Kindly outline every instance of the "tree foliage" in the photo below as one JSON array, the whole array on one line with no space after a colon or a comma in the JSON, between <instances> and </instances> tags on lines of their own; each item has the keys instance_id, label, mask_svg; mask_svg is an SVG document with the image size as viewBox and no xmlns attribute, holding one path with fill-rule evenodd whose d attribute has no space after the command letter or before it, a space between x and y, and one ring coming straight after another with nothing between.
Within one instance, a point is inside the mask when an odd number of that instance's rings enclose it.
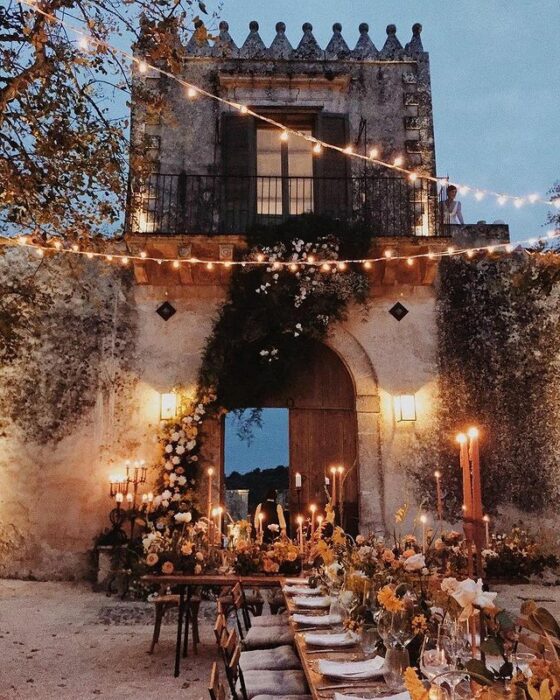
<instances>
[{"instance_id":1,"label":"tree foliage","mask_svg":"<svg viewBox=\"0 0 560 700\"><path fill-rule=\"evenodd\" d=\"M71 239L114 231L120 220L125 206L129 155L127 101L132 85L130 66L120 53L110 47L117 45L128 51L131 45L149 61L175 71L179 68L187 33L196 25L203 29L198 13L208 13L205 4L195 0L46 0L28 5L9 0L0 10L0 233L11 235L33 231L46 235L54 233ZM136 166L142 160L143 144L138 144L130 155ZM85 33L86 41L55 20L62 19ZM135 99L150 100L148 92L135 91Z\"/></svg>"}]
</instances>

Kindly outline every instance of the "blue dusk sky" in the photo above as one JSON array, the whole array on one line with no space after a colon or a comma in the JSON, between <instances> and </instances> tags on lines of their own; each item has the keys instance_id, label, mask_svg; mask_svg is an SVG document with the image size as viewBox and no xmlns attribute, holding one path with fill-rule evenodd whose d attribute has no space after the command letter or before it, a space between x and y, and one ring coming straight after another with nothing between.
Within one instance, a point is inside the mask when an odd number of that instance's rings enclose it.
<instances>
[{"instance_id":1,"label":"blue dusk sky","mask_svg":"<svg viewBox=\"0 0 560 700\"><path fill-rule=\"evenodd\" d=\"M469 185L518 195L545 194L560 174L559 82L560 68L560 3L556 0L469 0L446 2L431 0L350 0L265 0L224 0L222 18L228 20L232 36L239 46L247 37L249 20L258 20L262 38L268 46L274 37L276 22L282 20L287 24L287 36L294 47L300 41L302 23L311 22L314 34L323 48L329 42L333 22L341 22L345 40L352 49L358 37L358 25L364 21L370 25L370 35L378 49L384 45L386 24L397 24L397 37L403 45L410 39L412 23L419 22L423 25L422 38L425 50L430 53L438 174ZM461 197L466 222L503 220L510 224L513 239L517 240L545 234L548 208L544 205L531 205L516 209L512 204L501 207L490 197L478 203L471 194Z\"/></svg>"},{"instance_id":2,"label":"blue dusk sky","mask_svg":"<svg viewBox=\"0 0 560 700\"><path fill-rule=\"evenodd\" d=\"M225 471L227 475L235 471L242 473L249 471L255 468L266 468L289 464L289 432L288 427L289 413L288 409L262 409L262 428L255 427L250 444L238 438L236 432L236 416L232 413L227 414L226 419L225 442Z\"/></svg>"}]
</instances>

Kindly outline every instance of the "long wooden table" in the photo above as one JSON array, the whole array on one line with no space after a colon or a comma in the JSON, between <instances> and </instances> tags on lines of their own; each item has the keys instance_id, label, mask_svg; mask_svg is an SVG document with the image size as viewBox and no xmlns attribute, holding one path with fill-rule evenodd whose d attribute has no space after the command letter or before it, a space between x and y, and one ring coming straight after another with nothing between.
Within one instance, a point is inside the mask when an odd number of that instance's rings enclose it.
<instances>
[{"instance_id":1,"label":"long wooden table","mask_svg":"<svg viewBox=\"0 0 560 700\"><path fill-rule=\"evenodd\" d=\"M359 642L355 647L328 652L323 650L319 653L309 653L317 651L308 647L304 638L305 628L300 628L291 620L295 635L295 645L313 700L325 700L333 697L335 692L354 695L389 692L383 681L369 681L353 682L326 678L316 670L318 659L327 659L337 661L363 660L365 657ZM179 603L174 676L178 676L180 672L182 638L183 632L183 618L185 618L186 635L188 635L190 604L193 589L197 587L232 586L239 582L243 585L264 588L274 588L283 586L287 577L282 575L262 575L242 576L233 574L221 575L148 575L141 578L146 583L175 587L179 593ZM287 610L291 614L298 612L291 596L284 595ZM188 636L186 636L183 646L183 656L187 656ZM320 615L320 610L314 612ZM328 627L323 630L328 633Z\"/></svg>"},{"instance_id":2,"label":"long wooden table","mask_svg":"<svg viewBox=\"0 0 560 700\"><path fill-rule=\"evenodd\" d=\"M376 696L385 693L389 694L387 687L383 681L365 680L354 682L327 678L317 671L317 664L320 658L335 661L360 661L366 658L359 642L354 647L337 649L336 651L319 651L319 647L311 648L306 644L304 636L306 628L300 628L291 619L290 623L293 627L295 632L295 645L313 700L323 700L334 697L335 692L357 696L375 694ZM287 609L291 615L299 611L291 597L285 595ZM328 634L328 627L320 629Z\"/></svg>"},{"instance_id":3,"label":"long wooden table","mask_svg":"<svg viewBox=\"0 0 560 700\"><path fill-rule=\"evenodd\" d=\"M205 587L218 586L222 587L233 586L239 582L243 585L264 588L273 588L281 586L286 577L278 575L264 575L242 576L234 574L219 575L208 574L194 575L173 574L169 575L147 575L142 577L142 581L149 584L169 586L177 589L179 594L179 602L174 673L175 678L180 674L181 648L183 632L183 618L185 618L185 639L183 645L183 656L186 657L188 653L188 633L190 621L190 605L193 589L197 587Z\"/></svg>"}]
</instances>

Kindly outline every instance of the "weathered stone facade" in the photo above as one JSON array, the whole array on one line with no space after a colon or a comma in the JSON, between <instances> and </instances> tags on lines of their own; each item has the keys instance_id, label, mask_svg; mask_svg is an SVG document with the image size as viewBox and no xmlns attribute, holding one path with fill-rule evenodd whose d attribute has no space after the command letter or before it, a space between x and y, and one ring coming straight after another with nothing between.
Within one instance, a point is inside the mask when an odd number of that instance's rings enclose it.
<instances>
[{"instance_id":1,"label":"weathered stone facade","mask_svg":"<svg viewBox=\"0 0 560 700\"><path fill-rule=\"evenodd\" d=\"M1 368L0 401L3 422L0 440L0 575L45 578L79 578L88 572L88 551L96 534L107 525L109 475L127 458L143 458L157 465L158 448L159 394L179 385L194 389L202 349L227 288L229 270L185 265L178 270L152 262L135 261L133 275L103 262L47 257L40 265L25 250L17 249L1 258L0 283L17 287L25 281L38 285L42 300L20 324L17 355ZM435 175L435 156L428 54L422 48L419 25L414 25L412 40L403 48L390 24L384 46L377 50L362 23L355 49L350 49L336 23L328 46L319 47L308 24L298 45L293 49L281 22L272 45L266 48L253 21L246 41L238 49L222 21L219 38L212 46L194 36L188 46L183 76L189 82L231 100L261 108L309 108L348 115L349 142L362 152L377 146L386 160L400 154L419 172ZM438 260L423 258L410 266L403 260L382 260L371 269L371 296L368 314L353 308L346 323L333 329L328 342L348 367L356 391L361 528L384 530L398 504L414 500L406 475L406 464L414 459L418 440L432 431L437 392L435 281ZM162 113L148 115L138 106L133 111L133 140L147 134L153 137L152 159L160 173L216 174L221 168L220 115L229 108L199 95L192 100L176 82L149 74L135 76L164 97ZM203 230L160 236L133 227L125 242L130 253L170 258L227 259L247 247L242 235L212 235ZM454 241L422 231L422 236L374 239L371 256L380 258L388 247L400 256L444 250ZM405 424L394 421L393 396L414 393L417 404L417 421ZM207 464L221 463L221 426L209 424L203 452ZM507 226L477 231L476 236L507 241ZM177 313L165 323L155 311L165 299L173 304ZM398 301L410 312L400 323L388 311ZM150 469L150 480L156 481L158 469ZM364 166L355 162L353 172Z\"/></svg>"}]
</instances>

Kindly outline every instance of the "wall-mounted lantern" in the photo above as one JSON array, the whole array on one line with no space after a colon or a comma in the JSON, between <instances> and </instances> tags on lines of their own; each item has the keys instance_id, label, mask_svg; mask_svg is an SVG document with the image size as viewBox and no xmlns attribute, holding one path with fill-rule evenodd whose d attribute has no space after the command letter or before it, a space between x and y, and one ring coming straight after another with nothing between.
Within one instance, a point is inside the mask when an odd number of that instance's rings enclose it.
<instances>
[{"instance_id":1,"label":"wall-mounted lantern","mask_svg":"<svg viewBox=\"0 0 560 700\"><path fill-rule=\"evenodd\" d=\"M160 393L160 416L161 420L171 420L176 418L178 398L176 392Z\"/></svg>"},{"instance_id":2,"label":"wall-mounted lantern","mask_svg":"<svg viewBox=\"0 0 560 700\"><path fill-rule=\"evenodd\" d=\"M394 397L394 410L396 422L410 422L416 420L416 404L415 395L398 395Z\"/></svg>"}]
</instances>

